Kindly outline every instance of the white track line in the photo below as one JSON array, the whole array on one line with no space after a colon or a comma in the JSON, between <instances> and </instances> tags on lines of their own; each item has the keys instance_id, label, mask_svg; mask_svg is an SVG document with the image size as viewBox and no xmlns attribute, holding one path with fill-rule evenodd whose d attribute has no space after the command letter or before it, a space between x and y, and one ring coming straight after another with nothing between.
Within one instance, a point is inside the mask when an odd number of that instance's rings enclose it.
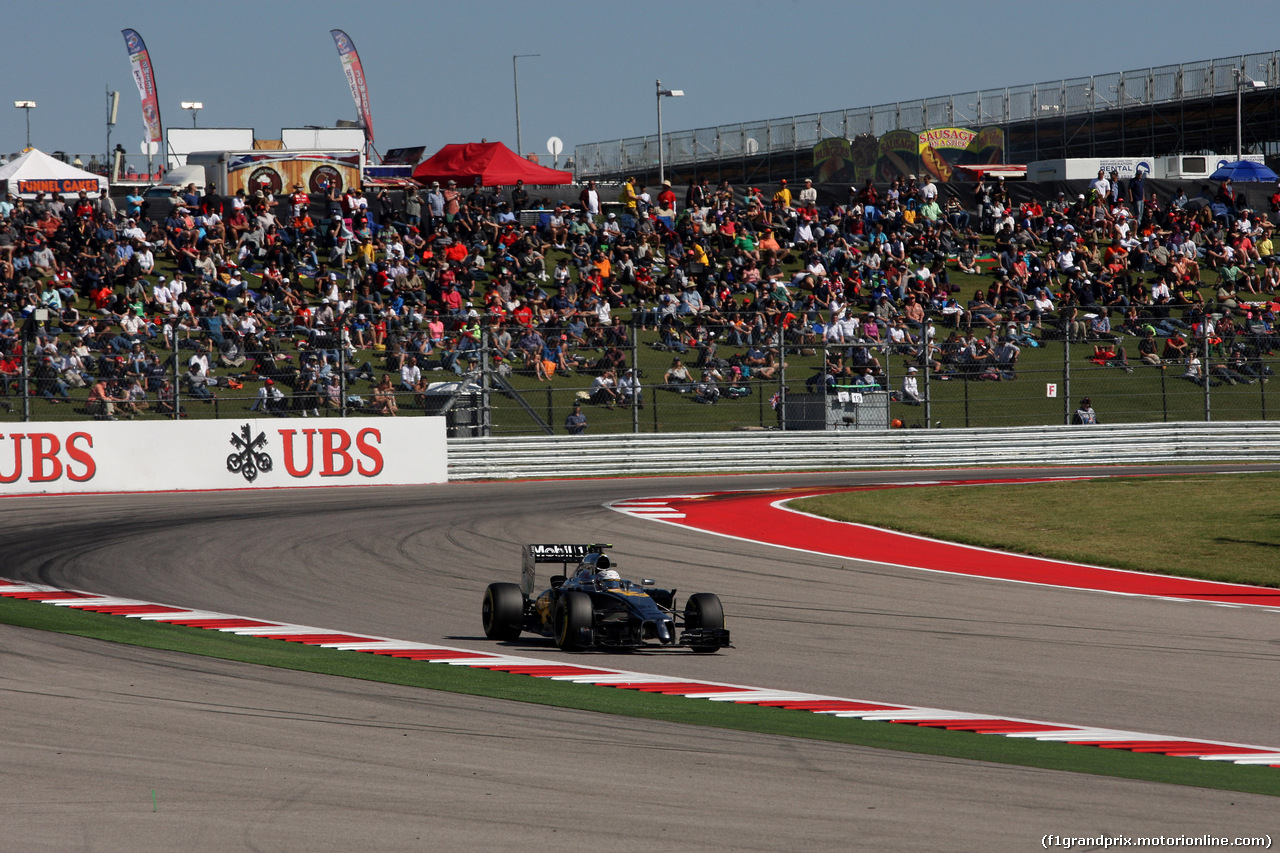
<instances>
[{"instance_id":1,"label":"white track line","mask_svg":"<svg viewBox=\"0 0 1280 853\"><path fill-rule=\"evenodd\" d=\"M1280 766L1280 749L1229 743L1069 725L920 707L776 690L611 669L576 660L567 662L507 655L362 635L343 631L253 619L266 624L259 628L205 628L267 640L293 636L340 636L356 638L346 642L307 642L302 644L332 649L336 653L404 652L427 662L438 653L436 662L471 668L529 668L532 676L604 687L613 686L652 685L654 691L695 699L758 705L790 704L815 706L809 712L822 715L903 724L943 720L963 725L990 722L994 727L1005 726L1008 731L988 731L983 733L1050 741L1130 742L1139 749L1143 743L1178 742L1178 756L1240 764ZM82 597L41 599L39 592L57 596L76 591L0 579L0 597L16 597L71 608L124 607L169 608L153 602L87 594ZM203 610L174 609L158 614L106 614L153 622L167 620L184 621L249 620L239 616ZM1038 727L1039 731L1020 731L1026 725ZM567 669L582 669L582 674L563 673ZM842 703L867 708L838 707ZM673 686L667 691L661 690L664 684ZM1200 751L1190 755L1187 748Z\"/></svg>"}]
</instances>

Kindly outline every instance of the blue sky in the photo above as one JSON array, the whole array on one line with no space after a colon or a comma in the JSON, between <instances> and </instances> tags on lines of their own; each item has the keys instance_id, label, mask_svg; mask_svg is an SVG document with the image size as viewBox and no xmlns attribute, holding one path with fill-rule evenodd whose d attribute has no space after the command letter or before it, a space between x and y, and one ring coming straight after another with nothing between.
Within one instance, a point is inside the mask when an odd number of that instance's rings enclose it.
<instances>
[{"instance_id":1,"label":"blue sky","mask_svg":"<svg viewBox=\"0 0 1280 853\"><path fill-rule=\"evenodd\" d=\"M516 146L512 54L542 54L518 61L523 149L545 154L546 139L559 135L569 153L575 144L652 133L656 130L654 80L687 93L664 103L664 127L678 130L1265 51L1276 49L1277 4L1242 0L1230 5L1231 25L1216 24L1212 4L1183 2L931 2L867 4L818 0L782 2L666 2L503 2L492 0L441 2L222 0L206 4L127 0L99 3L47 0L5 5L6 47L0 54L0 152L19 151L25 144L24 114L8 105L18 98L38 101L30 116L33 145L87 155L106 150L106 89L121 91L120 113L111 141L137 153L143 134L140 107L120 29L138 29L152 54L165 126L191 126L180 101L203 101L199 126L254 127L260 139L278 137L280 127L324 125L357 116L328 30L343 27L356 42L368 76L378 150L422 143L431 151L446 143L490 139Z\"/></svg>"}]
</instances>

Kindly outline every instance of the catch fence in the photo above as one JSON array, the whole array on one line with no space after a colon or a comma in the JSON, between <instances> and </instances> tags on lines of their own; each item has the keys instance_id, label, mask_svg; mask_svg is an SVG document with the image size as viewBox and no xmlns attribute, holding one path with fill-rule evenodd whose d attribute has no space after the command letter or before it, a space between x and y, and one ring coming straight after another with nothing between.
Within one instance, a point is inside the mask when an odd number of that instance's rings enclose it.
<instances>
[{"instance_id":1,"label":"catch fence","mask_svg":"<svg viewBox=\"0 0 1280 853\"><path fill-rule=\"evenodd\" d=\"M121 378L106 380L110 405L91 399L90 388L114 369L109 357L99 376L24 362L0 386L0 422L53 421L100 418L181 419L374 415L447 417L450 436L510 436L623 434L749 431L858 431L888 429L984 428L1068 424L1085 397L1103 424L1280 420L1280 387L1271 383L1280 365L1276 336L1243 334L1224 340L1187 337L1188 351L1153 363L1142 361L1138 338L1119 334L1099 340L1067 340L1045 329L1038 338L1018 332L965 339L962 331L929 325L929 358L922 358L918 333L901 343L737 337L733 329L714 329L713 344L689 349L674 340L665 346L632 327L623 347L570 346L562 363L543 367L513 351L503 358L487 337L465 358L382 354L373 360L350 361L345 350L313 351L265 376L244 365L217 368L206 383L191 382L188 349L165 352L157 370L133 373L134 363L123 364ZM401 368L407 360L419 364L421 380ZM570 422L576 405L586 424ZM1169 338L1155 338L1161 353Z\"/></svg>"}]
</instances>

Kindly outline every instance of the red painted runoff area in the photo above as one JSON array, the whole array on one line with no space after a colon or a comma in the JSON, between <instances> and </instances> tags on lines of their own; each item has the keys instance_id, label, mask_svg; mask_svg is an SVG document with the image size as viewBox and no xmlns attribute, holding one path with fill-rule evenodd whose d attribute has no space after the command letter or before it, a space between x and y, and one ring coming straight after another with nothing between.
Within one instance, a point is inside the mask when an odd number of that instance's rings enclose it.
<instances>
[{"instance_id":1,"label":"red painted runoff area","mask_svg":"<svg viewBox=\"0 0 1280 853\"><path fill-rule=\"evenodd\" d=\"M613 509L727 536L828 555L976 577L1114 593L1243 605L1280 606L1280 589L1200 580L1091 566L984 549L890 531L865 525L830 520L784 508L785 501L813 495L866 490L862 487L759 492L735 492L664 499L664 507L654 506L658 499L613 504ZM996 483L1005 481L985 480L964 483Z\"/></svg>"}]
</instances>

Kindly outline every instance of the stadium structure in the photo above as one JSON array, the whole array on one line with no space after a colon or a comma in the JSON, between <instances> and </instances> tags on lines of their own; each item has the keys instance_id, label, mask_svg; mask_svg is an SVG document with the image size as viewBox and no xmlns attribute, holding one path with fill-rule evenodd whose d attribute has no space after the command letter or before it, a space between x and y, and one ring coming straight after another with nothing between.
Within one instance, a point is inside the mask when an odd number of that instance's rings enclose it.
<instances>
[{"instance_id":1,"label":"stadium structure","mask_svg":"<svg viewBox=\"0 0 1280 853\"><path fill-rule=\"evenodd\" d=\"M1280 53L1276 51L978 91L872 106L662 133L665 175L677 183L706 178L713 182L764 183L814 176L820 181L891 177L895 173L922 171L920 158L930 134L942 139L941 146L969 147L969 162L1028 163L1059 158L1158 157L1177 154L1236 153L1238 126L1242 152L1272 158L1280 154ZM658 137L653 135L577 145L573 164L578 178L611 181L634 175L647 185L658 183ZM829 167L844 156L847 168Z\"/></svg>"}]
</instances>

